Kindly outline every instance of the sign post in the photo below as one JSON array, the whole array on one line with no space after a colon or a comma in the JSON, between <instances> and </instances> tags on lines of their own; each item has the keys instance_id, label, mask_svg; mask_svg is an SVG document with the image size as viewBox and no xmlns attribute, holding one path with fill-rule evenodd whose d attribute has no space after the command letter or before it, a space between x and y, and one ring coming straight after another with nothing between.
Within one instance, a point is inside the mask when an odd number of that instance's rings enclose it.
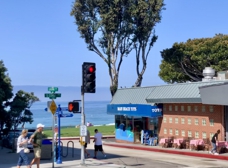
<instances>
[{"instance_id":1,"label":"sign post","mask_svg":"<svg viewBox=\"0 0 228 168\"><path fill-rule=\"evenodd\" d=\"M59 90L58 89L57 87L48 87L48 91L52 92L50 93L45 93L44 96L50 98L52 101L49 107L50 111L51 111L53 120L52 129L52 158L53 156L52 161L52 168L54 168L54 162L55 158L54 155L55 149L54 151L55 138L54 133L55 135L55 115L57 108L55 101L52 99L56 99L57 97L61 97L61 94L59 93L54 93Z\"/></svg>"}]
</instances>

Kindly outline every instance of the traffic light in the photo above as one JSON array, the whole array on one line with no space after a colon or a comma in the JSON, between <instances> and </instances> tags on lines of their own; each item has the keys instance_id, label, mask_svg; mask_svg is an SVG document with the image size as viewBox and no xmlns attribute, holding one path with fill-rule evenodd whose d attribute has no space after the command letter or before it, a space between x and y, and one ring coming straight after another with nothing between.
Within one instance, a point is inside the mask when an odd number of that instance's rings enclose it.
<instances>
[{"instance_id":1,"label":"traffic light","mask_svg":"<svg viewBox=\"0 0 228 168\"><path fill-rule=\"evenodd\" d=\"M79 102L69 102L68 105L68 111L71 112L75 113L79 112Z\"/></svg>"},{"instance_id":2,"label":"traffic light","mask_svg":"<svg viewBox=\"0 0 228 168\"><path fill-rule=\"evenodd\" d=\"M95 82L96 76L95 72L96 70L96 65L95 63L85 62L84 62L82 66L82 92L85 93L95 93L96 89L96 80Z\"/></svg>"}]
</instances>

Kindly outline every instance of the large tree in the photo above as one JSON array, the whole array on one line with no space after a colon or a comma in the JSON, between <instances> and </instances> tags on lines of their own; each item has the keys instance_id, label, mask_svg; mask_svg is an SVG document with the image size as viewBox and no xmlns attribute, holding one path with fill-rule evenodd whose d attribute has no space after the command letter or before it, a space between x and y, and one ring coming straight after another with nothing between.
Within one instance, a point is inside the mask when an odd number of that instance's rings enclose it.
<instances>
[{"instance_id":1,"label":"large tree","mask_svg":"<svg viewBox=\"0 0 228 168\"><path fill-rule=\"evenodd\" d=\"M6 120L7 122L7 111L6 111L8 99L9 100L11 99L13 95L12 90L11 80L7 72L7 69L4 64L2 60L0 60L0 139L1 137L1 133L3 129L5 122Z\"/></svg>"},{"instance_id":2,"label":"large tree","mask_svg":"<svg viewBox=\"0 0 228 168\"><path fill-rule=\"evenodd\" d=\"M167 83L183 82L190 81L201 81L203 77L202 71L206 67L211 67L217 71L222 71L228 69L228 35L217 34L212 38L189 39L187 42L177 43L173 44L172 48L165 49L161 52L162 62L160 66L159 76Z\"/></svg>"},{"instance_id":3,"label":"large tree","mask_svg":"<svg viewBox=\"0 0 228 168\"><path fill-rule=\"evenodd\" d=\"M30 125L33 121L33 114L30 110L30 107L37 101L39 101L39 98L34 95L33 93L29 93L21 90L19 90L16 94L13 99L9 104L10 105L10 109L7 114L9 118L10 123L6 121L6 127L10 129L12 128L14 130L18 128L18 125L22 124L23 127L25 123L30 123Z\"/></svg>"},{"instance_id":4,"label":"large tree","mask_svg":"<svg viewBox=\"0 0 228 168\"><path fill-rule=\"evenodd\" d=\"M110 89L112 96L114 95L118 87L118 78L123 58L129 54L133 48L136 50L136 60L137 68L136 68L138 77L135 86L141 86L142 78L146 68L146 61L150 50L157 38L154 33L154 28L156 23L160 22L160 14L164 5L162 0L87 0L88 1L81 0L76 0L72 8L71 15L75 17L77 27L79 32L86 43L89 50L94 52L104 60L109 69L109 74L111 82ZM143 64L142 69L140 72L140 58L142 58Z\"/></svg>"}]
</instances>

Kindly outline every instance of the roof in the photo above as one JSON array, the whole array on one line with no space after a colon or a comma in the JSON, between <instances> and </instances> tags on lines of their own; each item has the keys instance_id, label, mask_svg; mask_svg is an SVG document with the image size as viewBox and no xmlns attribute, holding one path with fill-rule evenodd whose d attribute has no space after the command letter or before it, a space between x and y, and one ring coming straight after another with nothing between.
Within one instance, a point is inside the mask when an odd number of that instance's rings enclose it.
<instances>
[{"instance_id":1,"label":"roof","mask_svg":"<svg viewBox=\"0 0 228 168\"><path fill-rule=\"evenodd\" d=\"M224 81L209 81L205 82L198 82L186 83L172 84L154 87L156 88L151 93L146 99L148 103L202 103L200 94L199 87L204 86L222 83L224 83Z\"/></svg>"},{"instance_id":2,"label":"roof","mask_svg":"<svg viewBox=\"0 0 228 168\"><path fill-rule=\"evenodd\" d=\"M148 104L146 100L146 99L149 95L154 89L156 87L131 87L133 88L128 88L118 89L113 97L111 102L110 104L143 104Z\"/></svg>"},{"instance_id":3,"label":"roof","mask_svg":"<svg viewBox=\"0 0 228 168\"><path fill-rule=\"evenodd\" d=\"M199 87L225 83L227 81L209 81L205 82L199 82L185 83L171 84L158 86L142 87L137 87L118 89L114 96L113 96L112 100L110 104L144 104L165 103L202 103Z\"/></svg>"}]
</instances>

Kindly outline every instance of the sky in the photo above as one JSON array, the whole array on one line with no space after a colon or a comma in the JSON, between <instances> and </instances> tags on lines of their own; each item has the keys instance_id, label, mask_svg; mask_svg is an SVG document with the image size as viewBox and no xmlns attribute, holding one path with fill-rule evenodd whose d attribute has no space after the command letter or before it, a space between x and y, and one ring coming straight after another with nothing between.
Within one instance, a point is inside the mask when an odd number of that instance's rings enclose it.
<instances>
[{"instance_id":1,"label":"sky","mask_svg":"<svg viewBox=\"0 0 228 168\"><path fill-rule=\"evenodd\" d=\"M83 62L96 62L96 87L110 87L110 80L107 66L99 56L88 50L84 41L80 36L75 23L74 17L70 16L70 13L74 0L41 0L37 1L25 0L21 1L15 0L0 0L0 60L3 60L7 69L13 85L31 85L54 86L81 86L81 66ZM165 0L166 8L162 13L162 20L156 27L156 32L158 39L151 51L147 63L147 68L143 79L142 86L160 85L165 83L158 76L161 59L160 51L171 47L176 42L185 42L189 39L211 37L219 33L228 34L228 24L227 19L228 13L227 9L228 1L224 0L211 1L205 0ZM136 63L134 53L124 59L120 70L119 81L119 86L130 87L134 84L137 78L136 71Z\"/></svg>"}]
</instances>

